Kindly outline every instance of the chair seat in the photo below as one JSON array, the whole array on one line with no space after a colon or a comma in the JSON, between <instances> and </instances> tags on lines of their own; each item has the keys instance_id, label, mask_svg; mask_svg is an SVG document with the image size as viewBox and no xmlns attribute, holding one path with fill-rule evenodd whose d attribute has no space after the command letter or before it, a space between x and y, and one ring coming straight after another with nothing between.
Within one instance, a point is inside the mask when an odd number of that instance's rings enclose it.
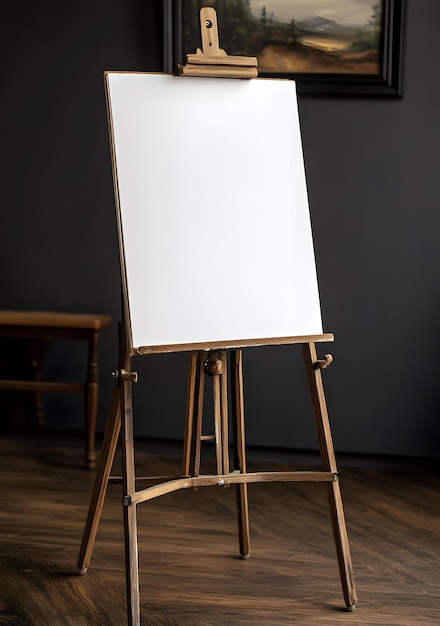
<instances>
[{"instance_id":1,"label":"chair seat","mask_svg":"<svg viewBox=\"0 0 440 626\"><path fill-rule=\"evenodd\" d=\"M83 392L85 396L85 411L87 435L85 458L87 467L92 470L95 466L95 434L98 400L98 339L100 330L111 324L111 317L107 315L37 311L14 311L2 310L0 314L0 337L22 339L28 340L30 349L30 359L34 380L15 380L4 379L0 380L0 389L33 391L34 423L40 426L44 424L44 415L41 392L51 391L64 393ZM85 382L54 382L40 380L41 366L46 340L55 340L86 341L88 345L87 373Z\"/></svg>"},{"instance_id":2,"label":"chair seat","mask_svg":"<svg viewBox=\"0 0 440 626\"><path fill-rule=\"evenodd\" d=\"M77 329L93 329L98 330L109 325L111 321L111 317L107 315L81 314L73 313L37 311L0 311L0 326L42 327L68 328Z\"/></svg>"}]
</instances>

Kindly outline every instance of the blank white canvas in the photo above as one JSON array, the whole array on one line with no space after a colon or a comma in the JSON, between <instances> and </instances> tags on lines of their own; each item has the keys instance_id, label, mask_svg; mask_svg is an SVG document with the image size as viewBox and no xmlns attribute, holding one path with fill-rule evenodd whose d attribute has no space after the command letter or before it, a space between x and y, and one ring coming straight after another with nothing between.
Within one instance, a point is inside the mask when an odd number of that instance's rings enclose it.
<instances>
[{"instance_id":1,"label":"blank white canvas","mask_svg":"<svg viewBox=\"0 0 440 626\"><path fill-rule=\"evenodd\" d=\"M298 336L323 333L295 87L294 81L264 79L250 80L179 77L161 74L107 73L106 80L115 168L115 184L121 215L133 347Z\"/></svg>"}]
</instances>

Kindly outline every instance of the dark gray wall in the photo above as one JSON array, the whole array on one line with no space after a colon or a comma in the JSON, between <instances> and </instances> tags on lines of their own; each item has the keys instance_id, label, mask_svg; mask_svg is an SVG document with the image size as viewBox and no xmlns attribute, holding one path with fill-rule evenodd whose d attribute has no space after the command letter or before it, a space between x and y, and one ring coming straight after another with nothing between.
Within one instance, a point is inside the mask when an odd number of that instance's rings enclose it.
<instances>
[{"instance_id":1,"label":"dark gray wall","mask_svg":"<svg viewBox=\"0 0 440 626\"><path fill-rule=\"evenodd\" d=\"M436 399L440 370L436 329L440 311L440 243L440 178L438 171L440 136L437 26L440 22L439 0L407 0L404 54L404 99L301 97L300 112L325 330L336 334L336 343L322 350L332 352L336 361L324 376L336 449L353 452L440 456L440 426ZM4 27L5 50L1 107L2 143L2 199L0 239L0 307L4 308L107 312L115 319L112 329L103 332L101 344L101 405L99 428L103 428L117 356L116 322L119 318L119 282L117 245L102 75L103 69L160 70L162 50L161 2L122 1L86 2L80 0L73 4L55 2L15 3ZM248 443L303 448L316 448L299 351L284 347L247 350L245 356ZM186 355L145 357L135 364L144 384L135 386L136 428L140 435L181 438L186 382ZM45 396L49 426L81 428L81 402L65 396ZM48 353L47 374L78 376L84 355L53 346ZM20 421L28 405L23 394L2 392L2 422ZM20 373L24 347L11 356L9 343L1 353L1 365Z\"/></svg>"}]
</instances>

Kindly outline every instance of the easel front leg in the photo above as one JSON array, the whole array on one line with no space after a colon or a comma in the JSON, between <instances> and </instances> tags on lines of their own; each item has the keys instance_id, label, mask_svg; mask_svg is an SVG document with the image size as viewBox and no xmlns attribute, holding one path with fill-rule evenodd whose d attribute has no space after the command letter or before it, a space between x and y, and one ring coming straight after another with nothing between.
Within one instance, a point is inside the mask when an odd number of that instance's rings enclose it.
<instances>
[{"instance_id":1,"label":"easel front leg","mask_svg":"<svg viewBox=\"0 0 440 626\"><path fill-rule=\"evenodd\" d=\"M117 378L115 378L111 403L107 420L101 452L95 480L94 488L91 499L81 544L77 563L79 568L83 573L88 569L105 498L109 478L113 463L120 430L120 392Z\"/></svg>"},{"instance_id":2,"label":"easel front leg","mask_svg":"<svg viewBox=\"0 0 440 626\"><path fill-rule=\"evenodd\" d=\"M137 532L137 517L136 504L132 504L132 496L135 492L135 467L132 399L132 381L136 379L136 374L129 371L121 370L121 416L122 420L121 429L122 470L123 486L123 506L125 549L127 600L127 617L129 626L140 626L140 605Z\"/></svg>"},{"instance_id":3,"label":"easel front leg","mask_svg":"<svg viewBox=\"0 0 440 626\"><path fill-rule=\"evenodd\" d=\"M322 461L324 470L334 472L335 480L328 484L328 493L333 532L336 546L341 580L345 602L348 610L353 610L357 602L355 586L347 532L334 450L322 381L321 367L325 366L326 361L318 361L314 343L303 344L303 353L310 389Z\"/></svg>"},{"instance_id":4,"label":"easel front leg","mask_svg":"<svg viewBox=\"0 0 440 626\"><path fill-rule=\"evenodd\" d=\"M234 446L235 464L241 473L246 473L245 425L244 418L244 393L242 363L242 350L231 350L231 368L232 374L231 378L232 394L232 421L234 433ZM237 508L240 552L244 559L250 557L250 540L248 499L247 483L236 484Z\"/></svg>"}]
</instances>

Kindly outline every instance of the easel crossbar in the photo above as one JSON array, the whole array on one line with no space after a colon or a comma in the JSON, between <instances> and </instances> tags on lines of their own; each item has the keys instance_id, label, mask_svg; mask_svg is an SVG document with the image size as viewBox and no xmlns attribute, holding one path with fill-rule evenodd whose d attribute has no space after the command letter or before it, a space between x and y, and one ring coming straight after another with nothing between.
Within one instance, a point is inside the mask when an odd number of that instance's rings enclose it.
<instances>
[{"instance_id":1,"label":"easel crossbar","mask_svg":"<svg viewBox=\"0 0 440 626\"><path fill-rule=\"evenodd\" d=\"M132 347L130 352L130 356L176 352L207 351L223 349L236 349L253 347L304 344L322 342L334 342L334 336L331 332L322 334L298 336L292 336L265 338L256 339L228 340L221 341L184 344L157 345Z\"/></svg>"},{"instance_id":2,"label":"easel crossbar","mask_svg":"<svg viewBox=\"0 0 440 626\"><path fill-rule=\"evenodd\" d=\"M216 485L224 487L234 484L243 484L263 482L333 482L338 480L338 474L334 472L316 471L260 472L242 473L237 471L227 474L206 475L194 477L183 477L148 487L129 496L129 504L138 504L178 490ZM150 479L138 477L135 482L139 483Z\"/></svg>"}]
</instances>

